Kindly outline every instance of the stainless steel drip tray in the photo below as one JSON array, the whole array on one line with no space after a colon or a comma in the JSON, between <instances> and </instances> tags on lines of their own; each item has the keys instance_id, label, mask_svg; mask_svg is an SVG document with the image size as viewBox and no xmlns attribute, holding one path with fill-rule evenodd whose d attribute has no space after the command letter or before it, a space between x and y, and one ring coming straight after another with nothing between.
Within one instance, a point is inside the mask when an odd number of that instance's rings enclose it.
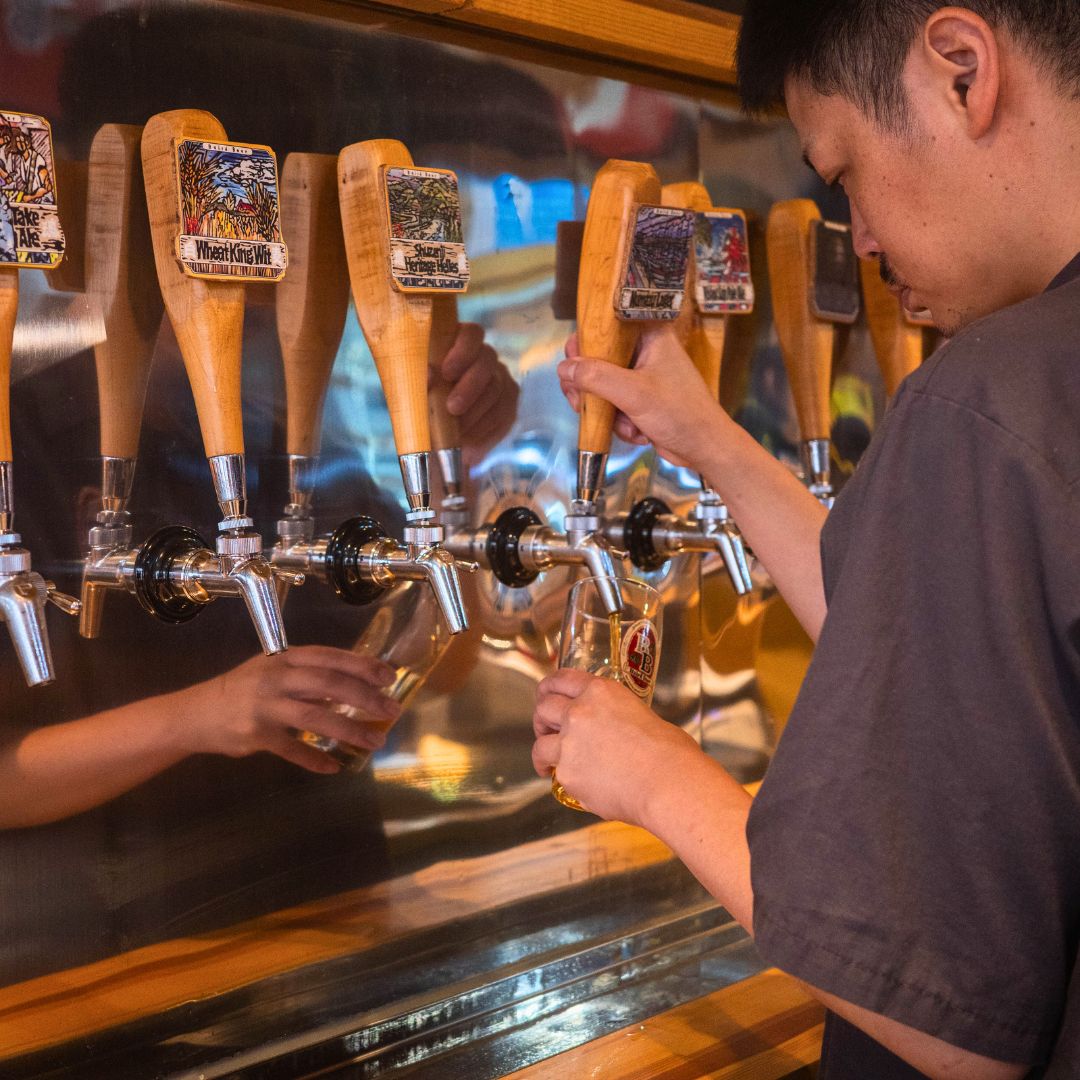
<instances>
[{"instance_id":1,"label":"stainless steel drip tray","mask_svg":"<svg viewBox=\"0 0 1080 1080\"><path fill-rule=\"evenodd\" d=\"M672 861L648 869L598 878L567 889L445 925L367 951L294 971L203 1001L191 1002L154 1017L1 1064L7 1079L52 1077L84 1080L237 1077L283 1080L314 1076L361 1077L420 1074L427 1078L495 1078L750 976L763 967L746 933L705 892L679 863Z\"/></svg>"}]
</instances>

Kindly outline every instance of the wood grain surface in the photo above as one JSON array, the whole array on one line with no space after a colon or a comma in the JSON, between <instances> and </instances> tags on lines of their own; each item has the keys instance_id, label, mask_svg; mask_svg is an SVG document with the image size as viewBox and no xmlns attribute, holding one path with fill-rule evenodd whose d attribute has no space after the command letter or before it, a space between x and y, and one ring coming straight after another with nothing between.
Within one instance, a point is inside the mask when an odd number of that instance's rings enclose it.
<instances>
[{"instance_id":1,"label":"wood grain surface","mask_svg":"<svg viewBox=\"0 0 1080 1080\"><path fill-rule=\"evenodd\" d=\"M635 205L645 203L657 204L660 200L661 186L652 165L611 159L597 173L591 191L587 211L578 283L577 328L580 351L583 356L600 359L624 368L629 365L643 325L639 322L625 321L616 318L615 298L624 276ZM587 393L583 398L580 418L578 448L584 451L607 453L610 449L615 409L612 403Z\"/></svg>"},{"instance_id":2,"label":"wood grain surface","mask_svg":"<svg viewBox=\"0 0 1080 1080\"><path fill-rule=\"evenodd\" d=\"M286 392L286 452L291 455L318 456L321 444L321 422L325 397L348 311L349 281L338 196L336 156L295 152L286 156L281 175L281 212L283 229L288 231L289 269L274 291L276 326L284 369Z\"/></svg>"},{"instance_id":3,"label":"wood grain surface","mask_svg":"<svg viewBox=\"0 0 1080 1080\"><path fill-rule=\"evenodd\" d=\"M350 145L340 152L338 166L339 195L352 294L360 325L374 358L388 405L398 455L431 450L427 395L427 377L432 315L431 294L405 294L394 288L390 274L390 237L382 170L391 167L415 167L407 147L395 140L371 140Z\"/></svg>"},{"instance_id":4,"label":"wood grain surface","mask_svg":"<svg viewBox=\"0 0 1080 1080\"><path fill-rule=\"evenodd\" d=\"M892 397L902 380L922 363L924 352L924 333L922 327L911 323L906 319L899 299L888 289L880 275L877 259L860 259L860 273L866 314L877 360L882 376L887 396Z\"/></svg>"},{"instance_id":5,"label":"wood grain surface","mask_svg":"<svg viewBox=\"0 0 1080 1080\"><path fill-rule=\"evenodd\" d=\"M432 447L437 450L461 447L460 417L450 414L446 403L452 385L439 372L441 364L457 336L459 327L457 299L454 294L432 297L432 322L429 349L429 369L431 373L428 393L429 419Z\"/></svg>"},{"instance_id":6,"label":"wood grain surface","mask_svg":"<svg viewBox=\"0 0 1080 1080\"><path fill-rule=\"evenodd\" d=\"M244 453L241 404L241 364L245 287L242 282L204 280L185 275L176 256L176 238L182 233L174 143L177 138L227 142L226 130L212 114L198 110L175 110L154 115L146 124L142 141L142 160L153 247L159 284L194 394L206 456Z\"/></svg>"},{"instance_id":7,"label":"wood grain surface","mask_svg":"<svg viewBox=\"0 0 1080 1080\"><path fill-rule=\"evenodd\" d=\"M10 377L14 330L17 317L19 284L18 279L19 270L12 266L0 267L0 461L12 461L10 410Z\"/></svg>"},{"instance_id":8,"label":"wood grain surface","mask_svg":"<svg viewBox=\"0 0 1080 1080\"><path fill-rule=\"evenodd\" d=\"M137 458L143 410L154 349L162 318L163 302L157 280L148 222L140 149L142 128L134 125L106 124L97 131L91 144L87 177L86 286L92 312L101 320L102 338L94 346L99 402L101 455L125 458Z\"/></svg>"},{"instance_id":9,"label":"wood grain surface","mask_svg":"<svg viewBox=\"0 0 1080 1080\"><path fill-rule=\"evenodd\" d=\"M830 438L830 391L835 332L833 324L817 318L811 311L810 227L821 215L815 203L808 199L795 199L774 204L768 216L766 238L774 320L794 400L803 441Z\"/></svg>"}]
</instances>

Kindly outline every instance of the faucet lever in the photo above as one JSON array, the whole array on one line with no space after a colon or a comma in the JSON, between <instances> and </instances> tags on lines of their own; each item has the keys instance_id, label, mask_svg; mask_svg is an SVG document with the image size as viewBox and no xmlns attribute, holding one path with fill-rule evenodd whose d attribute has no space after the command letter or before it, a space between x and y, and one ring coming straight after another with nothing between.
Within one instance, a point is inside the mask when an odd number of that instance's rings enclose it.
<instances>
[{"instance_id":1,"label":"faucet lever","mask_svg":"<svg viewBox=\"0 0 1080 1080\"><path fill-rule=\"evenodd\" d=\"M76 616L80 613L82 606L81 600L59 590L53 581L45 580L46 600L54 605L67 615Z\"/></svg>"}]
</instances>

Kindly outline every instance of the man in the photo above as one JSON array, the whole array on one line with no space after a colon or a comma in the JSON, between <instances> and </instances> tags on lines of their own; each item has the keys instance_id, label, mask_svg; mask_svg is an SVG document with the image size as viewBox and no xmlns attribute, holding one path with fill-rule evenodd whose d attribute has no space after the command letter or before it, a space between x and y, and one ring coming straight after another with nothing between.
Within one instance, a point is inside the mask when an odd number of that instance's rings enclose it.
<instances>
[{"instance_id":1,"label":"man","mask_svg":"<svg viewBox=\"0 0 1080 1080\"><path fill-rule=\"evenodd\" d=\"M797 704L756 804L680 731L660 722L620 686L576 672L556 673L538 691L534 761L541 774L556 764L561 783L597 814L643 825L669 844L710 890L755 936L764 958L802 979L829 1008L821 1077L878 1080L924 1075L986 1079L1080 1076L1080 981L1075 972L1080 911L1080 555L1080 7L1074 0L969 0L955 8L927 0L750 0L739 47L740 85L750 109L785 102L812 168L849 194L856 250L880 260L882 274L911 310L926 308L953 339L907 380L828 520L803 488L714 406L669 330L649 334L632 372L569 354L560 374L572 402L589 390L617 404L619 432L701 472L715 486L818 647ZM694 434L718 432L706 446Z\"/></svg>"}]
</instances>

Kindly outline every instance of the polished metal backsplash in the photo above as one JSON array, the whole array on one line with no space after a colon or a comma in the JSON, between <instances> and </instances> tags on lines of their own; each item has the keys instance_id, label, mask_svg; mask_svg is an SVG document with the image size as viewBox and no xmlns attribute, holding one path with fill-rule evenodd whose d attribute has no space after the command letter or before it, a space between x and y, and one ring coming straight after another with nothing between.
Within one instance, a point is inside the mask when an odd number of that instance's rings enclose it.
<instances>
[{"instance_id":1,"label":"polished metal backsplash","mask_svg":"<svg viewBox=\"0 0 1080 1080\"><path fill-rule=\"evenodd\" d=\"M572 326L552 313L556 222L583 218L593 175L608 157L650 161L664 182L701 178L716 200L764 215L774 200L805 194L826 198L803 167L793 133L785 124L750 122L731 110L648 89L269 8L214 2L0 0L0 107L40 113L52 121L58 159L84 163L93 134L103 123L137 123L169 108L207 108L235 139L273 145L280 163L294 149L328 154L363 138L404 140L417 163L458 171L474 281L460 305L462 319L478 321L522 388L512 432L472 470L472 500L477 521L520 503L560 527L573 486L577 421L559 391L555 367ZM178 935L201 932L445 860L498 851L591 822L555 804L529 762L535 682L550 670L570 574L556 569L525 590L509 591L484 572L470 583L473 626L363 773L316 777L274 758L192 757L99 809L50 825L0 833L0 980L7 984ZM98 424L92 347L102 331L81 291L58 291L39 270L22 272L12 388L17 523L39 571L76 594L87 532L98 503ZM49 617L58 681L45 689L27 690L5 636L0 645L3 738L181 687L227 671L259 648L241 604L219 601L187 626L158 624L125 594L108 598L101 638L80 640L74 622ZM685 555L652 576L667 604L657 711L696 734L746 780L761 775L774 736L744 640L728 655L724 634L737 615L723 572ZM398 532L402 508L400 476L381 387L354 314L350 313L328 394L316 509L321 530L364 512ZM217 510L182 362L167 318L157 341L131 508L139 537L160 525L183 522L211 535ZM283 423L284 389L270 285L249 286L244 343L244 418L252 515L268 541L288 495ZM757 351L743 407L744 422L779 455L794 457L797 437L762 280L758 288ZM617 442L610 461L607 508L618 511L650 492L684 512L695 500L698 478ZM313 581L293 593L285 613L290 642L352 646L376 611L350 607ZM842 368L858 375L878 407L880 393L858 328ZM78 211L61 185L60 206L78 260Z\"/></svg>"}]
</instances>

